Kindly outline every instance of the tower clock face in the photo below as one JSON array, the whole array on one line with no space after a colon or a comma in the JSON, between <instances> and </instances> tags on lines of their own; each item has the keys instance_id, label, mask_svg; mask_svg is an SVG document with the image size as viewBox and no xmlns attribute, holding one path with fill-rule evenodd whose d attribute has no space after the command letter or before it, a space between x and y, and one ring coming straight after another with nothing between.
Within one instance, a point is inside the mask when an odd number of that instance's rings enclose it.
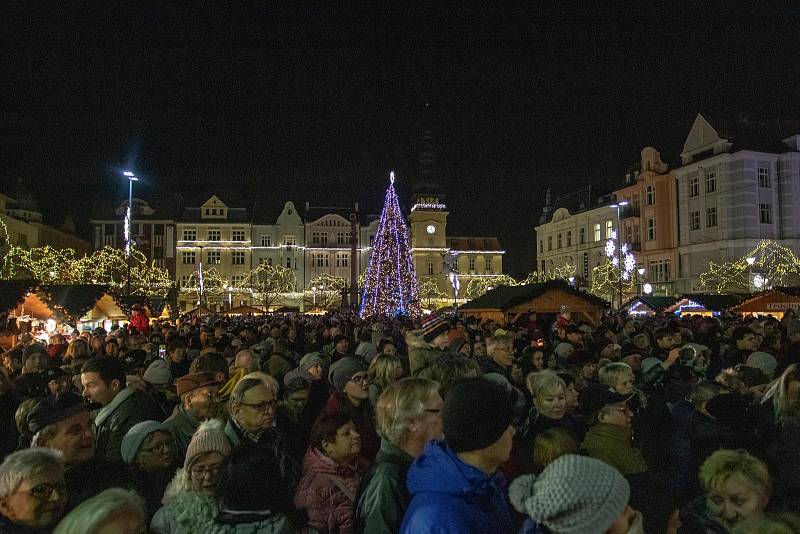
<instances>
[{"instance_id":1,"label":"tower clock face","mask_svg":"<svg viewBox=\"0 0 800 534\"><path fill-rule=\"evenodd\" d=\"M432 235L433 234L435 233L436 229L434 225L433 224L429 224L426 228L427 233Z\"/></svg>"}]
</instances>

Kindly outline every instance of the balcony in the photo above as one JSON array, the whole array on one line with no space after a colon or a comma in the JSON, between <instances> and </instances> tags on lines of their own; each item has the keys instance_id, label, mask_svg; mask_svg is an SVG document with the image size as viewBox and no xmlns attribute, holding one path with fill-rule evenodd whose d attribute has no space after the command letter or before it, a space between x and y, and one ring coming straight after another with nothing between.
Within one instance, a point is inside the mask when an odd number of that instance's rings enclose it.
<instances>
[{"instance_id":1,"label":"balcony","mask_svg":"<svg viewBox=\"0 0 800 534\"><path fill-rule=\"evenodd\" d=\"M623 207L620 211L620 219L624 219L638 217L640 216L640 209L638 206L634 206L629 204Z\"/></svg>"}]
</instances>

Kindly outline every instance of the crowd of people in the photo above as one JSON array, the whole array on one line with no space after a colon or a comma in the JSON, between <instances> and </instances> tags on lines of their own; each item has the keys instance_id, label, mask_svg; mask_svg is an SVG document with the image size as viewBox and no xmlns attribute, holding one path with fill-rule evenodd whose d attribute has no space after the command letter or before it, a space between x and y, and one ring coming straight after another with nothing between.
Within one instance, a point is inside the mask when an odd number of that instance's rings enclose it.
<instances>
[{"instance_id":1,"label":"crowd of people","mask_svg":"<svg viewBox=\"0 0 800 534\"><path fill-rule=\"evenodd\" d=\"M185 317L176 321L135 321L123 327L52 335L47 345L27 334L2 354L0 374L0 534L17 533L349 533L707 534L800 533L800 322L789 309L780 317L629 316L611 313L594 322L563 308L560 314L540 316L533 309L506 324L456 314L362 320L352 314Z\"/></svg>"}]
</instances>

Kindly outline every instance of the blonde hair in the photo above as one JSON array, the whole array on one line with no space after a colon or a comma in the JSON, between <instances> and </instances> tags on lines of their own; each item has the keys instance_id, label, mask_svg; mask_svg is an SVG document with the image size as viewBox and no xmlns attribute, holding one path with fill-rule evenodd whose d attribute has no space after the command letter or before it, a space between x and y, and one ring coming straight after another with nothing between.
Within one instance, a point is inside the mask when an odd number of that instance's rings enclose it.
<instances>
[{"instance_id":1,"label":"blonde hair","mask_svg":"<svg viewBox=\"0 0 800 534\"><path fill-rule=\"evenodd\" d=\"M143 500L133 491L120 488L110 488L80 504L68 514L58 525L52 534L83 534L96 532L100 525L116 512L123 510L129 510L138 514L142 517L142 523L146 522L147 515Z\"/></svg>"},{"instance_id":2,"label":"blonde hair","mask_svg":"<svg viewBox=\"0 0 800 534\"><path fill-rule=\"evenodd\" d=\"M540 400L548 393L558 388L565 392L566 390L566 383L554 372L550 370L541 370L543 371L533 372L527 376L526 383L529 390L535 400Z\"/></svg>"},{"instance_id":3,"label":"blonde hair","mask_svg":"<svg viewBox=\"0 0 800 534\"><path fill-rule=\"evenodd\" d=\"M439 391L439 384L435 381L420 377L413 377L400 380L388 386L379 397L376 404L376 430L379 435L394 445L400 444L407 435L408 423L423 416L425 412L424 404L434 393Z\"/></svg>"},{"instance_id":4,"label":"blonde hair","mask_svg":"<svg viewBox=\"0 0 800 534\"><path fill-rule=\"evenodd\" d=\"M537 468L543 469L558 458L566 454L578 454L579 450L578 444L574 437L564 429L556 428L551 428L536 435L533 445L533 460Z\"/></svg>"},{"instance_id":5,"label":"blonde hair","mask_svg":"<svg viewBox=\"0 0 800 534\"><path fill-rule=\"evenodd\" d=\"M491 356L495 349L499 346L505 345L509 348L513 348L513 343L514 337L507 335L502 335L487 337L485 341L487 355Z\"/></svg>"},{"instance_id":6,"label":"blonde hair","mask_svg":"<svg viewBox=\"0 0 800 534\"><path fill-rule=\"evenodd\" d=\"M790 417L797 418L800 414L797 413L800 402L793 405L788 393L789 387L792 382L800 381L800 365L795 363L787 367L780 377L776 378L769 387L763 398L762 403L772 401L776 419L779 423Z\"/></svg>"},{"instance_id":7,"label":"blonde hair","mask_svg":"<svg viewBox=\"0 0 800 534\"><path fill-rule=\"evenodd\" d=\"M628 377L633 378L634 374L632 369L628 364L621 362L612 362L600 368L599 373L599 382L604 385L614 388L621 377Z\"/></svg>"},{"instance_id":8,"label":"blonde hair","mask_svg":"<svg viewBox=\"0 0 800 534\"><path fill-rule=\"evenodd\" d=\"M763 497L769 498L772 488L772 481L765 463L744 450L719 449L712 454L703 462L699 470L699 479L704 492L705 493L718 488L730 478L735 476Z\"/></svg>"},{"instance_id":9,"label":"blonde hair","mask_svg":"<svg viewBox=\"0 0 800 534\"><path fill-rule=\"evenodd\" d=\"M387 387L394 382L397 375L396 370L402 367L402 362L400 357L395 355L382 354L378 354L370 361L367 374L369 381L383 389Z\"/></svg>"}]
</instances>

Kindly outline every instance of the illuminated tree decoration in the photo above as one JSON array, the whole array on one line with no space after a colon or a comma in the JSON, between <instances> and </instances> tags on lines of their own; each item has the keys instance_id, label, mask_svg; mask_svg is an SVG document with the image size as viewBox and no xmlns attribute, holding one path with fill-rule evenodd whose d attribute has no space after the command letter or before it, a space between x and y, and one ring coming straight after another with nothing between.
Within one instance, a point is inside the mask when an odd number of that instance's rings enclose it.
<instances>
[{"instance_id":1,"label":"illuminated tree decoration","mask_svg":"<svg viewBox=\"0 0 800 534\"><path fill-rule=\"evenodd\" d=\"M607 300L612 301L619 289L620 276L624 274L625 270L621 270L609 258L605 261L592 269L592 283L589 292ZM633 278L629 274L627 280L623 275L622 282L622 288L623 294L633 294L635 288Z\"/></svg>"},{"instance_id":2,"label":"illuminated tree decoration","mask_svg":"<svg viewBox=\"0 0 800 534\"><path fill-rule=\"evenodd\" d=\"M421 314L416 273L413 263L407 228L394 186L394 172L390 176L390 183L386 193L385 201L373 243L373 248L361 297L361 306L359 314L362 318L384 315L389 316L405 315L415 317Z\"/></svg>"},{"instance_id":3,"label":"illuminated tree decoration","mask_svg":"<svg viewBox=\"0 0 800 534\"><path fill-rule=\"evenodd\" d=\"M427 309L431 310L435 308L438 302L444 302L448 300L448 295L440 289L436 280L434 277L424 277L419 280L418 291L422 305Z\"/></svg>"},{"instance_id":4,"label":"illuminated tree decoration","mask_svg":"<svg viewBox=\"0 0 800 534\"><path fill-rule=\"evenodd\" d=\"M567 280L571 277L575 276L576 264L566 263L557 266L551 267L544 271L533 271L519 284L525 285L544 282L559 279L563 279Z\"/></svg>"},{"instance_id":5,"label":"illuminated tree decoration","mask_svg":"<svg viewBox=\"0 0 800 534\"><path fill-rule=\"evenodd\" d=\"M249 272L247 279L247 286L255 298L259 300L264 306L268 310L273 303L283 295L295 290L297 280L293 270L279 265L270 265L262 262L259 266Z\"/></svg>"},{"instance_id":6,"label":"illuminated tree decoration","mask_svg":"<svg viewBox=\"0 0 800 534\"><path fill-rule=\"evenodd\" d=\"M518 282L513 278L507 275L498 275L496 276L471 278L467 284L465 296L469 300L473 300L481 296L487 292L499 286L513 286L518 285Z\"/></svg>"},{"instance_id":7,"label":"illuminated tree decoration","mask_svg":"<svg viewBox=\"0 0 800 534\"><path fill-rule=\"evenodd\" d=\"M226 293L227 281L214 267L206 268L204 267L202 273L202 291L204 302L209 303L220 303L224 300ZM199 303L201 292L201 282L199 268L189 275L186 284L180 288L181 293L186 295L191 299L196 299Z\"/></svg>"},{"instance_id":8,"label":"illuminated tree decoration","mask_svg":"<svg viewBox=\"0 0 800 534\"><path fill-rule=\"evenodd\" d=\"M323 273L312 278L308 284L307 289L316 295L312 297L316 302L316 306L327 309L332 309L341 306L341 301L342 293L348 284L346 279L334 276L328 273ZM312 288L316 288L315 292Z\"/></svg>"},{"instance_id":9,"label":"illuminated tree decoration","mask_svg":"<svg viewBox=\"0 0 800 534\"><path fill-rule=\"evenodd\" d=\"M752 276L753 288L760 290L776 286L795 286L800 284L800 261L791 249L773 240L761 240L754 249L740 258L719 264L710 261L708 268L700 277L700 283L706 290L716 293L738 293L747 292L751 289L750 280ZM746 258L753 258L753 264L749 265Z\"/></svg>"}]
</instances>

